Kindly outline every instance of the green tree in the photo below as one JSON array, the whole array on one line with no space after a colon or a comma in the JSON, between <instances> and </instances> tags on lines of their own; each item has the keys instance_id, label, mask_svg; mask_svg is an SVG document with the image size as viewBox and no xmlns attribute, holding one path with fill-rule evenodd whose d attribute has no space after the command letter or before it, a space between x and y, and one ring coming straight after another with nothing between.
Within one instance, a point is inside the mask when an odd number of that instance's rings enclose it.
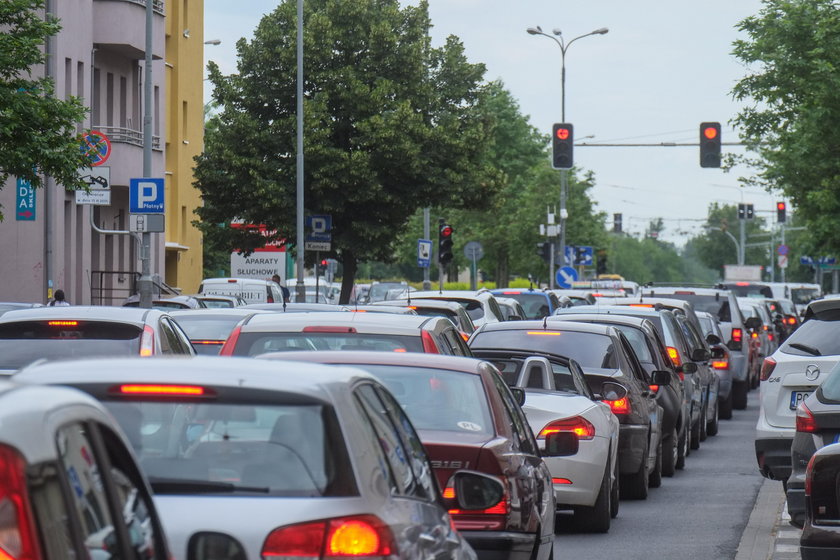
<instances>
[{"instance_id":1,"label":"green tree","mask_svg":"<svg viewBox=\"0 0 840 560\"><path fill-rule=\"evenodd\" d=\"M62 101L54 97L54 85L52 79L32 77L32 67L45 62L44 46L48 38L58 33L61 24L54 18L41 19L39 13L44 7L44 0L3 0L0 4L0 108L0 189L11 175L28 181L34 188L43 187L42 176L49 175L69 189L81 189L86 187L79 174L78 169L91 165L89 156L81 151L76 127L84 118L86 109L76 96Z\"/></svg>"},{"instance_id":2,"label":"green tree","mask_svg":"<svg viewBox=\"0 0 840 560\"><path fill-rule=\"evenodd\" d=\"M840 53L840 11L833 0L764 0L762 11L741 21L738 28L748 37L734 43L734 54L751 72L738 82L733 91L735 98L748 104L733 121L741 130L741 138L755 156L743 158L756 169L756 175L749 181L773 189L780 189L793 203L814 244L826 251L840 251L840 236L835 225L840 209L840 130L835 124L840 120L840 74L837 63Z\"/></svg>"},{"instance_id":3,"label":"green tree","mask_svg":"<svg viewBox=\"0 0 840 560\"><path fill-rule=\"evenodd\" d=\"M740 244L740 227L736 205L721 205L713 202L709 207L704 233L689 240L687 245L690 249L705 266L717 272L722 279L724 271L724 264L738 264L737 250L733 238ZM770 259L770 236L764 228L766 220L757 217L751 220L745 220L745 235L747 244L767 242L766 246L755 246L746 248L744 264L768 266Z\"/></svg>"},{"instance_id":4,"label":"green tree","mask_svg":"<svg viewBox=\"0 0 840 560\"><path fill-rule=\"evenodd\" d=\"M342 302L348 301L359 260L390 260L410 215L423 206L480 207L492 200L498 185L484 149L493 127L481 105L484 65L467 63L461 41L451 36L441 48L431 48L427 2L401 8L398 0L312 0L305 2L305 125L305 197L308 214L331 214L333 222L331 255L343 264ZM285 0L259 23L251 42L238 41L238 73L223 77L216 65L210 63L210 78L214 85L214 100L221 106L217 127L207 131L205 153L197 158L196 178L206 205L197 211L205 224L217 224L237 217L276 229L278 238L295 238L296 121L296 1ZM229 246L252 250L265 240L229 230Z\"/></svg>"}]
</instances>

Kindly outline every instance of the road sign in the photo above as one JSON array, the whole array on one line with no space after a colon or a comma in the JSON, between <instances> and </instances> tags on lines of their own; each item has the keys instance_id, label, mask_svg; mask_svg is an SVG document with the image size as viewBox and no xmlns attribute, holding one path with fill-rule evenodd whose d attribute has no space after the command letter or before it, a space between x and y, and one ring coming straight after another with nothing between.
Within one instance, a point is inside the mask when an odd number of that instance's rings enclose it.
<instances>
[{"instance_id":1,"label":"road sign","mask_svg":"<svg viewBox=\"0 0 840 560\"><path fill-rule=\"evenodd\" d=\"M804 265L809 266L814 264L812 257L808 256L804 256L800 257L800 264Z\"/></svg>"},{"instance_id":2,"label":"road sign","mask_svg":"<svg viewBox=\"0 0 840 560\"><path fill-rule=\"evenodd\" d=\"M572 287L573 282L579 278L577 272L572 266L565 266L558 269L556 275L556 282L559 287L567 289Z\"/></svg>"},{"instance_id":3,"label":"road sign","mask_svg":"<svg viewBox=\"0 0 840 560\"><path fill-rule=\"evenodd\" d=\"M129 214L129 231L134 232L156 232L160 233L165 231L165 218L164 214L138 214Z\"/></svg>"},{"instance_id":4,"label":"road sign","mask_svg":"<svg viewBox=\"0 0 840 560\"><path fill-rule=\"evenodd\" d=\"M75 191L76 204L99 205L104 205L106 206L111 204L110 176L110 166L100 166L98 167L85 168L80 170L80 175L83 181L86 182L90 190L87 192L80 190Z\"/></svg>"},{"instance_id":5,"label":"road sign","mask_svg":"<svg viewBox=\"0 0 840 560\"><path fill-rule=\"evenodd\" d=\"M820 257L818 261L820 265L834 265L836 262L836 258L834 257Z\"/></svg>"},{"instance_id":6,"label":"road sign","mask_svg":"<svg viewBox=\"0 0 840 560\"><path fill-rule=\"evenodd\" d=\"M582 246L580 247L575 247L575 257L574 264L576 265L591 266L593 263L593 247L589 246Z\"/></svg>"},{"instance_id":7,"label":"road sign","mask_svg":"<svg viewBox=\"0 0 840 560\"><path fill-rule=\"evenodd\" d=\"M129 182L129 209L130 213L164 213L164 178L131 178Z\"/></svg>"},{"instance_id":8,"label":"road sign","mask_svg":"<svg viewBox=\"0 0 840 560\"><path fill-rule=\"evenodd\" d=\"M788 259L787 255L778 255L777 260L778 266L783 269L788 267Z\"/></svg>"},{"instance_id":9,"label":"road sign","mask_svg":"<svg viewBox=\"0 0 840 560\"><path fill-rule=\"evenodd\" d=\"M91 164L93 167L102 165L107 161L111 153L111 144L109 139L103 132L92 130L82 136L80 150L82 153L87 154L91 157Z\"/></svg>"},{"instance_id":10,"label":"road sign","mask_svg":"<svg viewBox=\"0 0 840 560\"><path fill-rule=\"evenodd\" d=\"M474 241L469 241L464 247L464 253L466 258L472 261L476 261L481 259L484 254L483 248L480 242Z\"/></svg>"},{"instance_id":11,"label":"road sign","mask_svg":"<svg viewBox=\"0 0 840 560\"><path fill-rule=\"evenodd\" d=\"M432 251L432 241L425 239L418 239L418 244L417 248L418 252L417 257L418 267L424 268L428 268L430 267Z\"/></svg>"},{"instance_id":12,"label":"road sign","mask_svg":"<svg viewBox=\"0 0 840 560\"><path fill-rule=\"evenodd\" d=\"M304 250L323 251L327 251L331 250L331 215L311 215L305 217L306 227L309 230L305 237L304 246Z\"/></svg>"},{"instance_id":13,"label":"road sign","mask_svg":"<svg viewBox=\"0 0 840 560\"><path fill-rule=\"evenodd\" d=\"M570 265L574 264L575 260L575 247L566 245L564 253L565 255L565 262L559 263L557 264L564 265Z\"/></svg>"},{"instance_id":14,"label":"road sign","mask_svg":"<svg viewBox=\"0 0 840 560\"><path fill-rule=\"evenodd\" d=\"M30 182L21 178L17 178L16 185L16 221L34 221L36 218L36 196L35 189L31 186Z\"/></svg>"},{"instance_id":15,"label":"road sign","mask_svg":"<svg viewBox=\"0 0 840 560\"><path fill-rule=\"evenodd\" d=\"M782 244L777 247L777 254L781 256L784 256L788 254L789 249L787 245Z\"/></svg>"}]
</instances>

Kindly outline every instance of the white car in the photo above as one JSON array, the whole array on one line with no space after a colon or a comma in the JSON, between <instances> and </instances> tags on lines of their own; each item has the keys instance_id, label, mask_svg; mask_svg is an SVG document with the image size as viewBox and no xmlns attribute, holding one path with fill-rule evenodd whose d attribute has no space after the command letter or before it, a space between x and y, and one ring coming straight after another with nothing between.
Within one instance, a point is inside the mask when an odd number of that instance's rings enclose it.
<instances>
[{"instance_id":1,"label":"white car","mask_svg":"<svg viewBox=\"0 0 840 560\"><path fill-rule=\"evenodd\" d=\"M515 354L503 357L495 352L492 358L488 358L500 371L506 382L525 391L525 401L522 407L541 451L545 451L546 434L557 432L571 432L577 435L578 449L576 453L566 456L545 456L544 460L551 474L558 510L573 509L573 525L578 530L592 532L607 532L618 511L618 454L619 421L606 403L600 402L591 392L577 363L572 360ZM626 390L620 384L607 382L603 392L613 391L609 398L619 399L626 395Z\"/></svg>"},{"instance_id":2,"label":"white car","mask_svg":"<svg viewBox=\"0 0 840 560\"><path fill-rule=\"evenodd\" d=\"M796 417L796 407L817 388L831 369L840 361L840 299L823 299L811 302L805 310L806 320L772 355L765 359L761 371L759 416L756 427L755 448L759 470L765 477L786 482L791 472L791 444L795 433Z\"/></svg>"},{"instance_id":3,"label":"white car","mask_svg":"<svg viewBox=\"0 0 840 560\"><path fill-rule=\"evenodd\" d=\"M410 291L410 299L436 299L456 302L462 305L470 316L476 328L486 323L492 323L504 321L504 314L495 297L486 288L475 291L462 290L424 291ZM395 297L399 299L409 299L409 293L405 292Z\"/></svg>"}]
</instances>

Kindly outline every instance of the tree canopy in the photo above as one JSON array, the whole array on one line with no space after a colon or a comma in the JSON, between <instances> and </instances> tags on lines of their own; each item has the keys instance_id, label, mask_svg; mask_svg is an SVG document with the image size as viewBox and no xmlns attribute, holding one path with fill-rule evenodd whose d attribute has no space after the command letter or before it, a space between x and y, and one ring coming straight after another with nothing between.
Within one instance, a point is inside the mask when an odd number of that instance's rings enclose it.
<instances>
[{"instance_id":1,"label":"tree canopy","mask_svg":"<svg viewBox=\"0 0 840 560\"><path fill-rule=\"evenodd\" d=\"M85 188L85 183L80 178L78 170L89 165L89 156L81 151L76 127L84 118L86 109L77 97L61 100L53 96L54 90L53 81L44 77L32 77L32 67L46 62L44 46L48 38L58 33L60 25L56 19L49 17L45 20L39 15L44 6L44 0L3 0L0 4L0 77L0 189L11 175L27 180L35 188L42 187L42 175L52 176L57 182L70 189Z\"/></svg>"},{"instance_id":2,"label":"tree canopy","mask_svg":"<svg viewBox=\"0 0 840 560\"><path fill-rule=\"evenodd\" d=\"M415 210L424 206L483 207L494 197L499 182L489 163L486 145L493 128L484 108L483 65L467 62L461 42L452 35L441 48L431 47L427 3L402 8L397 0L310 0L305 3L304 26L305 199L306 213L332 215L332 255L342 263L344 272L341 301L348 300L358 260L393 258L394 246ZM197 158L196 179L206 205L197 212L208 228L238 218L277 230L277 237L294 240L296 217L296 1L286 0L260 21L252 41L238 41L238 73L224 77L212 62L209 75L214 87L214 99L221 109L205 137L205 152ZM231 248L252 250L265 240L236 230L226 230Z\"/></svg>"}]
</instances>

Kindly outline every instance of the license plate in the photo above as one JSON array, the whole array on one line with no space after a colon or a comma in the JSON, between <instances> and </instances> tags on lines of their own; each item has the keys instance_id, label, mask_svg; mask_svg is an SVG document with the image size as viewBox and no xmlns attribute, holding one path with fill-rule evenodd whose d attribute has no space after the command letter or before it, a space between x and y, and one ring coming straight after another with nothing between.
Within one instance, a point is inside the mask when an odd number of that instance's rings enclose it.
<instances>
[{"instance_id":1,"label":"license plate","mask_svg":"<svg viewBox=\"0 0 840 560\"><path fill-rule=\"evenodd\" d=\"M790 408L791 410L795 410L799 404L803 402L810 394L810 391L794 391L791 393Z\"/></svg>"}]
</instances>

